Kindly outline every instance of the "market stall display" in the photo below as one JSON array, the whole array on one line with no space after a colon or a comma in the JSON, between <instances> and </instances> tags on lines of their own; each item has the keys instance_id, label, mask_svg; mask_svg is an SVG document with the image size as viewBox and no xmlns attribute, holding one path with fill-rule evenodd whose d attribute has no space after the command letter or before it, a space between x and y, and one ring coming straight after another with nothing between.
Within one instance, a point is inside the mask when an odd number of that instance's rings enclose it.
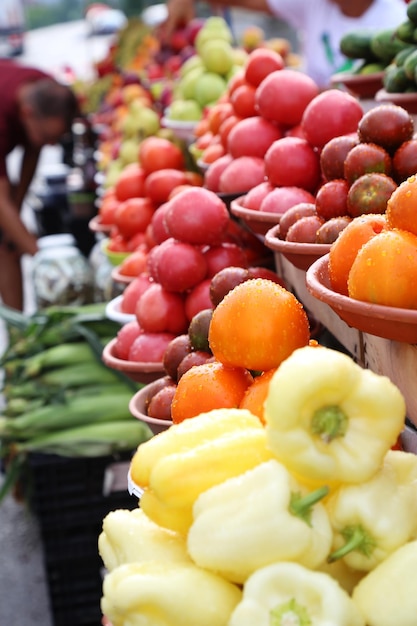
<instances>
[{"instance_id":1,"label":"market stall display","mask_svg":"<svg viewBox=\"0 0 417 626\"><path fill-rule=\"evenodd\" d=\"M101 609L114 626L144 618L154 610L171 624L240 625L265 621L270 610L276 619L310 619L311 608L303 593L312 589L327 602L328 618L333 624L386 626L365 591L376 576L386 586L384 570L406 550L413 554L417 500L415 455L398 450L415 432L415 401L408 367L400 357L414 355L415 334L402 336L404 318L414 334L414 308L367 304L337 291L332 284L327 254L357 219L388 220L390 202L409 178L414 145L414 122L409 109L376 104L368 112L352 94L337 88L321 93L311 79L289 68L275 49L237 50L225 28L216 39L200 24L186 59L163 50L147 28L139 29L139 43L124 72L114 64L101 101L89 111L100 127L97 166L100 171L97 215L89 224L112 266L111 279L122 293L100 304L99 317L82 309L74 322L65 310L65 341L50 350L33 341L61 329L60 313L40 312L23 324L25 331L9 348L18 350L16 366L24 386L12 380L18 399L10 397L0 433L13 470L25 454L40 478L49 456L63 468L73 455L87 464L101 458L100 485L107 483L109 463L123 461L122 489L127 496L126 479L140 500L106 500L115 510L104 512L100 486L100 530L92 530L104 565ZM52 360L51 373L32 370L75 347L74 385L56 386L61 366ZM337 338L349 354L327 348L312 334L314 318ZM200 94L198 119L190 119L175 103L193 88ZM208 73L216 74L215 91L201 108L201 91L192 83ZM366 313L366 327L355 317L345 317L336 302ZM98 376L91 396L79 398L88 376ZM415 608L411 597L403 605L404 626ZM355 520L343 515L345 501L358 507ZM364 548L348 551L345 544L353 535ZM5 377L12 375L11 351L4 356ZM72 428L49 432L44 430L66 420ZM300 401L314 424L312 434L300 410ZM88 609L72 621L88 626ZM379 534L378 516L393 532ZM367 517L365 504L375 496L376 506ZM273 598L265 591L271 583L281 589ZM81 507L88 511L95 494L88 494ZM97 416L97 388L105 403ZM72 578L83 565L80 559L70 571ZM380 336L379 323L392 334ZM87 327L98 322L103 333Z\"/></svg>"}]
</instances>

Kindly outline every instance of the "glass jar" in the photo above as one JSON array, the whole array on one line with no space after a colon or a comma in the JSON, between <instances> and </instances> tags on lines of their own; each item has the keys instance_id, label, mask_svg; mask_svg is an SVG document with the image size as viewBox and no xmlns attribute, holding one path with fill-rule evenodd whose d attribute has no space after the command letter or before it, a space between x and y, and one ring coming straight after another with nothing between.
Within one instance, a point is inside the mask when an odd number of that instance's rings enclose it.
<instances>
[{"instance_id":1,"label":"glass jar","mask_svg":"<svg viewBox=\"0 0 417 626\"><path fill-rule=\"evenodd\" d=\"M33 258L32 275L33 279L35 302L38 310L52 305L81 305L93 302L94 296L93 280L94 281L92 268L87 260L76 246L75 238L70 234L65 233L41 237L38 241L39 250Z\"/></svg>"}]
</instances>

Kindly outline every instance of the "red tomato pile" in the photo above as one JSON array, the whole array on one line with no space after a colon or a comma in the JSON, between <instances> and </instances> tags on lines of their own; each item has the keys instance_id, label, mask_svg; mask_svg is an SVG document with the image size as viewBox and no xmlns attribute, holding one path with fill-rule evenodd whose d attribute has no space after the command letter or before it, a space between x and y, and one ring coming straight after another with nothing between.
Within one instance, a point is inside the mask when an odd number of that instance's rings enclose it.
<instances>
[{"instance_id":1,"label":"red tomato pile","mask_svg":"<svg viewBox=\"0 0 417 626\"><path fill-rule=\"evenodd\" d=\"M230 266L248 268L252 262L239 237L241 230L231 219L225 204L215 193L200 187L190 187L180 191L156 210L150 223L148 237L156 243L145 252L138 249L131 257L136 255L135 262L140 271L123 292L120 306L121 312L135 315L137 321L126 330L129 340L135 338L128 350L126 341L115 356L135 361L160 361L167 343L174 337L185 332L191 320L199 311L212 307L209 290L212 277L221 270ZM269 272L262 268L260 272Z\"/></svg>"}]
</instances>

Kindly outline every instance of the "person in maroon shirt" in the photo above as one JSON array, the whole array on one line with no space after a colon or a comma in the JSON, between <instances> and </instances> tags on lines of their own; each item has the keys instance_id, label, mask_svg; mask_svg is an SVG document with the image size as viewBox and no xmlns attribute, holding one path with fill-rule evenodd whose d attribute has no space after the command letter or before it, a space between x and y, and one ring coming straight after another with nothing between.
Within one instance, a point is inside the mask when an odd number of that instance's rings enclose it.
<instances>
[{"instance_id":1,"label":"person in maroon shirt","mask_svg":"<svg viewBox=\"0 0 417 626\"><path fill-rule=\"evenodd\" d=\"M0 295L4 304L19 310L23 310L23 293L21 263L21 256L25 254L34 255L37 251L37 238L26 227L20 217L21 206L35 172L42 147L49 144L56 144L66 132L70 130L73 120L79 113L78 101L72 90L38 69L24 66L8 60L0 60L0 269ZM17 145L23 149L20 171L17 182L11 183L7 169L7 157Z\"/></svg>"}]
</instances>

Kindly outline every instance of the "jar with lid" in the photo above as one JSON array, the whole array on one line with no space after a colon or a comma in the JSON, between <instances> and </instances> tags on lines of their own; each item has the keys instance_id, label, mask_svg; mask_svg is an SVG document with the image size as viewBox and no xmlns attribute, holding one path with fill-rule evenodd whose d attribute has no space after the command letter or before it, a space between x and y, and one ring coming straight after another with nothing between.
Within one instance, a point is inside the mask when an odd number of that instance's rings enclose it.
<instances>
[{"instance_id":1,"label":"jar with lid","mask_svg":"<svg viewBox=\"0 0 417 626\"><path fill-rule=\"evenodd\" d=\"M93 271L88 261L76 246L75 238L71 234L66 233L41 237L38 241L39 250L33 258L32 273L35 301L38 310L52 305L81 305L93 302Z\"/></svg>"}]
</instances>

